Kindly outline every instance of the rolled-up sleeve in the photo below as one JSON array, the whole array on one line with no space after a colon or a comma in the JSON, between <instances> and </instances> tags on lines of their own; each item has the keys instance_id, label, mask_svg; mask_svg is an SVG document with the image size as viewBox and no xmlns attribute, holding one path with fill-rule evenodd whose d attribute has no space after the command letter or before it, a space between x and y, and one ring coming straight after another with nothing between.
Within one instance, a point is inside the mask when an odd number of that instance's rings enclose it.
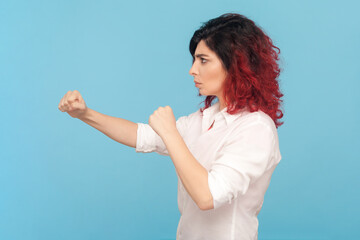
<instances>
[{"instance_id":1,"label":"rolled-up sleeve","mask_svg":"<svg viewBox=\"0 0 360 240\"><path fill-rule=\"evenodd\" d=\"M135 151L144 153L155 152L161 155L169 156L166 146L160 136L153 130L149 124L142 123L138 123L137 136ZM176 122L176 126L181 136L183 137L186 132L187 126L187 122L188 116L183 116L178 118Z\"/></svg>"},{"instance_id":2,"label":"rolled-up sleeve","mask_svg":"<svg viewBox=\"0 0 360 240\"><path fill-rule=\"evenodd\" d=\"M250 183L262 176L266 170L270 168L272 164L272 158L274 151L275 135L271 128L267 125L261 122L257 122L237 132L233 132L231 136L224 145L218 154L209 171L208 176L208 180L209 188L213 198L214 210L225 204L229 203L240 195L244 195L247 191Z\"/></svg>"}]
</instances>

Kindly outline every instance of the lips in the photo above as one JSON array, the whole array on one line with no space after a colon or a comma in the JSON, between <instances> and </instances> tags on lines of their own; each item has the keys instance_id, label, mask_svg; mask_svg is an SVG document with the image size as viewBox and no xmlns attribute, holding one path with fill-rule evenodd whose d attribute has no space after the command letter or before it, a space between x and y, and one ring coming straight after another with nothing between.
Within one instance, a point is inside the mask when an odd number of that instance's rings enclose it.
<instances>
[{"instance_id":1,"label":"lips","mask_svg":"<svg viewBox=\"0 0 360 240\"><path fill-rule=\"evenodd\" d=\"M201 83L194 81L195 84L201 84Z\"/></svg>"}]
</instances>

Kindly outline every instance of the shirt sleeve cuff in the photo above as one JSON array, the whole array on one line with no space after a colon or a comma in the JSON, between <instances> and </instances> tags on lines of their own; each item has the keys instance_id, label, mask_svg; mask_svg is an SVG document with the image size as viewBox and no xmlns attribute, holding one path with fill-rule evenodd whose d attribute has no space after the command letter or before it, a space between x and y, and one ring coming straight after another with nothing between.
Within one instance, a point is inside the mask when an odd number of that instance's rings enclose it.
<instances>
[{"instance_id":1,"label":"shirt sleeve cuff","mask_svg":"<svg viewBox=\"0 0 360 240\"><path fill-rule=\"evenodd\" d=\"M137 152L141 152L145 153L148 152L153 152L155 149L149 145L146 144L146 140L149 136L148 129L147 130L145 124L141 123L136 123L138 124L137 133L137 137L135 151Z\"/></svg>"},{"instance_id":2,"label":"shirt sleeve cuff","mask_svg":"<svg viewBox=\"0 0 360 240\"><path fill-rule=\"evenodd\" d=\"M135 151L145 153L156 152L159 154L167 156L168 154L166 147L163 142L160 136L152 129L150 125L142 123L138 123L137 136Z\"/></svg>"}]
</instances>

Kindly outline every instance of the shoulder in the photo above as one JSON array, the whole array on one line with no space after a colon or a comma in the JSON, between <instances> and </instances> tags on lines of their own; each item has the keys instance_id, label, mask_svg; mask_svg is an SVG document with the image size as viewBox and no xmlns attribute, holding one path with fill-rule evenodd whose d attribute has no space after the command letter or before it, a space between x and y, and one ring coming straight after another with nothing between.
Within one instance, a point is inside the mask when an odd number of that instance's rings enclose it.
<instances>
[{"instance_id":1,"label":"shoulder","mask_svg":"<svg viewBox=\"0 0 360 240\"><path fill-rule=\"evenodd\" d=\"M187 115L186 115L179 117L177 121L183 122L186 121L190 121L194 119L198 118L202 115L200 111L201 110L198 110L194 112Z\"/></svg>"},{"instance_id":2,"label":"shoulder","mask_svg":"<svg viewBox=\"0 0 360 240\"><path fill-rule=\"evenodd\" d=\"M188 131L189 127L189 126L193 125L193 123L199 119L201 112L200 114L200 110L197 110L197 111L190 114L179 117L176 121L176 125L181 135L184 136L187 131Z\"/></svg>"},{"instance_id":3,"label":"shoulder","mask_svg":"<svg viewBox=\"0 0 360 240\"><path fill-rule=\"evenodd\" d=\"M272 118L261 110L257 110L259 111L251 112L245 111L247 112L242 113L240 117L236 119L235 127L235 131L239 131L241 132L249 130L257 130L271 132L273 136L277 135L277 131L276 126Z\"/></svg>"}]
</instances>

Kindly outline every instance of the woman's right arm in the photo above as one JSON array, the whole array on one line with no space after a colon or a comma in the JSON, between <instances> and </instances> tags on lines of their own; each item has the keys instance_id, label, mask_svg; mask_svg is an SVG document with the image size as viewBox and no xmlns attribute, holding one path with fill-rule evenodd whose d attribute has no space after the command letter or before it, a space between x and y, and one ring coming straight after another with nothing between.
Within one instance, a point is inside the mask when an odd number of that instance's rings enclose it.
<instances>
[{"instance_id":1,"label":"woman's right arm","mask_svg":"<svg viewBox=\"0 0 360 240\"><path fill-rule=\"evenodd\" d=\"M138 125L135 123L125 119L114 117L100 113L88 108L87 113L78 118L82 121L102 132L104 134L114 140L127 146L135 148L136 147L137 129Z\"/></svg>"},{"instance_id":2,"label":"woman's right arm","mask_svg":"<svg viewBox=\"0 0 360 240\"><path fill-rule=\"evenodd\" d=\"M127 146L135 148L136 147L137 133L138 124L125 119L109 116L95 111L87 107L80 93L76 90L72 91L68 91L61 100L58 107L60 111L68 113L71 117L80 119L82 121L93 127L112 139Z\"/></svg>"}]
</instances>

